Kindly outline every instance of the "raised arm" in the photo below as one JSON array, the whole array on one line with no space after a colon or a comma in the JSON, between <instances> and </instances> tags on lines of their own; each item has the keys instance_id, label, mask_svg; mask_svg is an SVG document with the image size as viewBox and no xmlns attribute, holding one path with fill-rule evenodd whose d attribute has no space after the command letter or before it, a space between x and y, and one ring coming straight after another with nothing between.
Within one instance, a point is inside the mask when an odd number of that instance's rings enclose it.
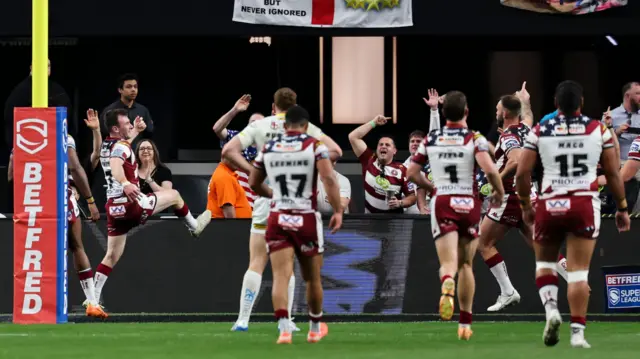
<instances>
[{"instance_id":1,"label":"raised arm","mask_svg":"<svg viewBox=\"0 0 640 359\"><path fill-rule=\"evenodd\" d=\"M87 118L83 120L87 126L92 132L93 141L92 152L90 156L91 168L92 170L96 168L99 163L100 158L100 154L102 142L102 137L100 129L100 122L98 112L90 108L87 112Z\"/></svg>"},{"instance_id":2,"label":"raised arm","mask_svg":"<svg viewBox=\"0 0 640 359\"><path fill-rule=\"evenodd\" d=\"M236 102L232 109L225 114L217 120L213 126L213 130L217 136L221 140L226 140L228 134L227 127L233 118L238 114L247 110L251 100L251 95L245 94Z\"/></svg>"},{"instance_id":3,"label":"raised arm","mask_svg":"<svg viewBox=\"0 0 640 359\"><path fill-rule=\"evenodd\" d=\"M378 115L372 120L360 126L347 135L351 145L356 157L360 157L367 149L366 142L362 139L374 128L386 124L390 118L382 115Z\"/></svg>"}]
</instances>

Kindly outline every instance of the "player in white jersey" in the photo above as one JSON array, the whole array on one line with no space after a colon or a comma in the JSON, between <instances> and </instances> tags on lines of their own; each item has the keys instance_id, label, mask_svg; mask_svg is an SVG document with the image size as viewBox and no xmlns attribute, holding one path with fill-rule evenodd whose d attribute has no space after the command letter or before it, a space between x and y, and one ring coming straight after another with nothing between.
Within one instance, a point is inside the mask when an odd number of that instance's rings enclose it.
<instances>
[{"instance_id":1,"label":"player in white jersey","mask_svg":"<svg viewBox=\"0 0 640 359\"><path fill-rule=\"evenodd\" d=\"M624 189L618 170L619 165L611 132L600 122L582 115L583 91L580 85L572 81L566 81L557 86L555 99L559 112L555 118L537 126L525 137L525 149L520 157L516 175L516 189L519 196L525 222L530 225L535 224L534 248L536 259L536 283L546 314L546 324L543 334L544 345L553 346L559 342L559 330L562 320L557 306L558 294L558 280L555 262L562 245L566 240L568 281L568 298L571 315L571 347L590 348L584 337L589 297L588 277L591 258L600 229L600 200L598 196L597 171L598 162L602 165L609 186L617 203L616 224L619 231L629 231L630 224ZM539 196L534 208L530 201L531 176L538 154L542 163L543 175Z\"/></svg>"},{"instance_id":2,"label":"player in white jersey","mask_svg":"<svg viewBox=\"0 0 640 359\"><path fill-rule=\"evenodd\" d=\"M316 177L320 175L333 210L330 226L333 234L341 227L343 210L340 201L338 183L333 170L327 147L317 139L307 134L309 125L309 113L299 106L293 106L286 114L286 133L279 135L263 147L254 164L255 168L248 181L255 192L265 198L273 198L273 205L269 215L266 236L267 247L271 260L273 275L273 286L272 297L275 316L278 321L280 333L277 344L292 344L292 327L290 323L288 310L287 285L293 273L293 259L294 253L298 258L307 288L307 298L310 320L310 328L307 338L308 342L315 343L321 340L328 332L326 324L321 323L322 317L323 293L320 273L323 260L323 227L320 213L317 212L316 189L317 184ZM266 177L274 185L272 190L264 183Z\"/></svg>"},{"instance_id":3,"label":"player in white jersey","mask_svg":"<svg viewBox=\"0 0 640 359\"><path fill-rule=\"evenodd\" d=\"M351 198L351 185L349 179L335 170L335 162L333 171L337 179L339 187L341 204L344 211L344 213L349 213L349 205ZM318 211L322 214L329 214L333 213L333 209L331 206L328 195L325 190L323 185L321 176L318 176L317 194L316 199L318 207Z\"/></svg>"},{"instance_id":4,"label":"player in white jersey","mask_svg":"<svg viewBox=\"0 0 640 359\"><path fill-rule=\"evenodd\" d=\"M476 174L476 163L483 169L494 189L493 198L495 203L500 204L505 192L496 167L489 154L489 146L487 140L479 133L468 129L466 121L468 113L466 97L462 92L454 91L446 95L443 106L443 112L447 119L445 127L430 132L412 159L408 172L410 179L433 195L430 203L431 209L431 227L440 263L441 295L439 312L442 319L450 321L454 312L454 297L456 289L455 278L458 274L458 299L460 307L460 316L458 332L459 339L469 340L471 336L472 308L475 286L472 261L477 249L478 228L480 220L480 203L475 180ZM430 163L435 186L425 179L420 172L427 163Z\"/></svg>"},{"instance_id":5,"label":"player in white jersey","mask_svg":"<svg viewBox=\"0 0 640 359\"><path fill-rule=\"evenodd\" d=\"M267 264L268 256L266 251L265 234L271 199L258 197L254 202L251 225L249 250L250 256L249 267L244 276L242 288L240 295L240 309L238 319L231 329L235 331L247 331L251 312L260 289L262 274ZM296 104L297 96L295 92L288 88L281 88L274 95L273 111L274 115L266 118L255 121L250 124L224 146L222 150L222 157L241 170L250 173L253 167L242 155L242 151L252 145L261 148L276 136L284 133L284 122L286 112ZM309 123L307 134L324 142L329 149L333 161L343 154L338 145L315 125ZM295 276L292 276L289 283L289 312L291 315L295 288Z\"/></svg>"}]
</instances>

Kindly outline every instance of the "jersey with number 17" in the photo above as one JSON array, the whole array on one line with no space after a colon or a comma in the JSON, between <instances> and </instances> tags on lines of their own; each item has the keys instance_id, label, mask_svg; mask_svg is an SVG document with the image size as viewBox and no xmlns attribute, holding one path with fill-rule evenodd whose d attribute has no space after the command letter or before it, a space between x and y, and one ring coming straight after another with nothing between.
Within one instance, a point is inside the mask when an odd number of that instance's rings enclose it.
<instances>
[{"instance_id":1,"label":"jersey with number 17","mask_svg":"<svg viewBox=\"0 0 640 359\"><path fill-rule=\"evenodd\" d=\"M478 188L475 181L476 175L476 168L475 153L489 151L488 142L484 136L479 133L464 127L452 124L430 132L425 138L411 160L422 166L428 162L436 189L436 195L468 195L477 196Z\"/></svg>"},{"instance_id":2,"label":"jersey with number 17","mask_svg":"<svg viewBox=\"0 0 640 359\"><path fill-rule=\"evenodd\" d=\"M287 132L285 135L280 135L273 140L267 143L259 153L254 162L254 166L265 171L268 181L273 184L273 204L272 211L294 211L298 213L304 213L315 212L317 208L317 180L318 176L316 166L317 161L330 158L327 147L315 138L306 134L297 132Z\"/></svg>"}]
</instances>

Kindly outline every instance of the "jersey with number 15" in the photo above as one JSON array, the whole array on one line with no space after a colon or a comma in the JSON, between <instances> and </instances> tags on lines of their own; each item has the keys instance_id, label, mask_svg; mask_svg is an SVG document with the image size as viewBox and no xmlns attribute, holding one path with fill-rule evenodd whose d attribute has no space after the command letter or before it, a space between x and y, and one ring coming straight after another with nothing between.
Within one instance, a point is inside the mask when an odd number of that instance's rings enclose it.
<instances>
[{"instance_id":1,"label":"jersey with number 15","mask_svg":"<svg viewBox=\"0 0 640 359\"><path fill-rule=\"evenodd\" d=\"M475 153L489 151L488 141L479 133L465 127L450 125L430 132L425 138L412 158L412 162L415 162L423 167L428 161L436 190L437 195L477 195L478 189L476 182L476 168Z\"/></svg>"},{"instance_id":2,"label":"jersey with number 15","mask_svg":"<svg viewBox=\"0 0 640 359\"><path fill-rule=\"evenodd\" d=\"M267 143L259 153L254 162L254 166L265 171L269 182L273 185L273 204L272 211L294 211L300 213L315 212L317 208L317 180L318 176L316 166L317 161L330 158L327 147L315 138L299 132L288 132Z\"/></svg>"}]
</instances>

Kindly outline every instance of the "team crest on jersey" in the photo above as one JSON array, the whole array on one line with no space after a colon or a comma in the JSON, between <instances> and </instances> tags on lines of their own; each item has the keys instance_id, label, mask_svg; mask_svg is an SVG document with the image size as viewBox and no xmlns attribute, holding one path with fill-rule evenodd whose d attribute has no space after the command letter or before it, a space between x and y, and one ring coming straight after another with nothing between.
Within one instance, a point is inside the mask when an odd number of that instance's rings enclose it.
<instances>
[{"instance_id":1,"label":"team crest on jersey","mask_svg":"<svg viewBox=\"0 0 640 359\"><path fill-rule=\"evenodd\" d=\"M551 199L546 201L545 204L547 212L554 213L564 213L570 210L571 208L571 200L567 198L563 199L559 199L551 200Z\"/></svg>"},{"instance_id":2,"label":"team crest on jersey","mask_svg":"<svg viewBox=\"0 0 640 359\"><path fill-rule=\"evenodd\" d=\"M276 130L279 128L279 124L275 122L271 122L270 125L271 129Z\"/></svg>"}]
</instances>

